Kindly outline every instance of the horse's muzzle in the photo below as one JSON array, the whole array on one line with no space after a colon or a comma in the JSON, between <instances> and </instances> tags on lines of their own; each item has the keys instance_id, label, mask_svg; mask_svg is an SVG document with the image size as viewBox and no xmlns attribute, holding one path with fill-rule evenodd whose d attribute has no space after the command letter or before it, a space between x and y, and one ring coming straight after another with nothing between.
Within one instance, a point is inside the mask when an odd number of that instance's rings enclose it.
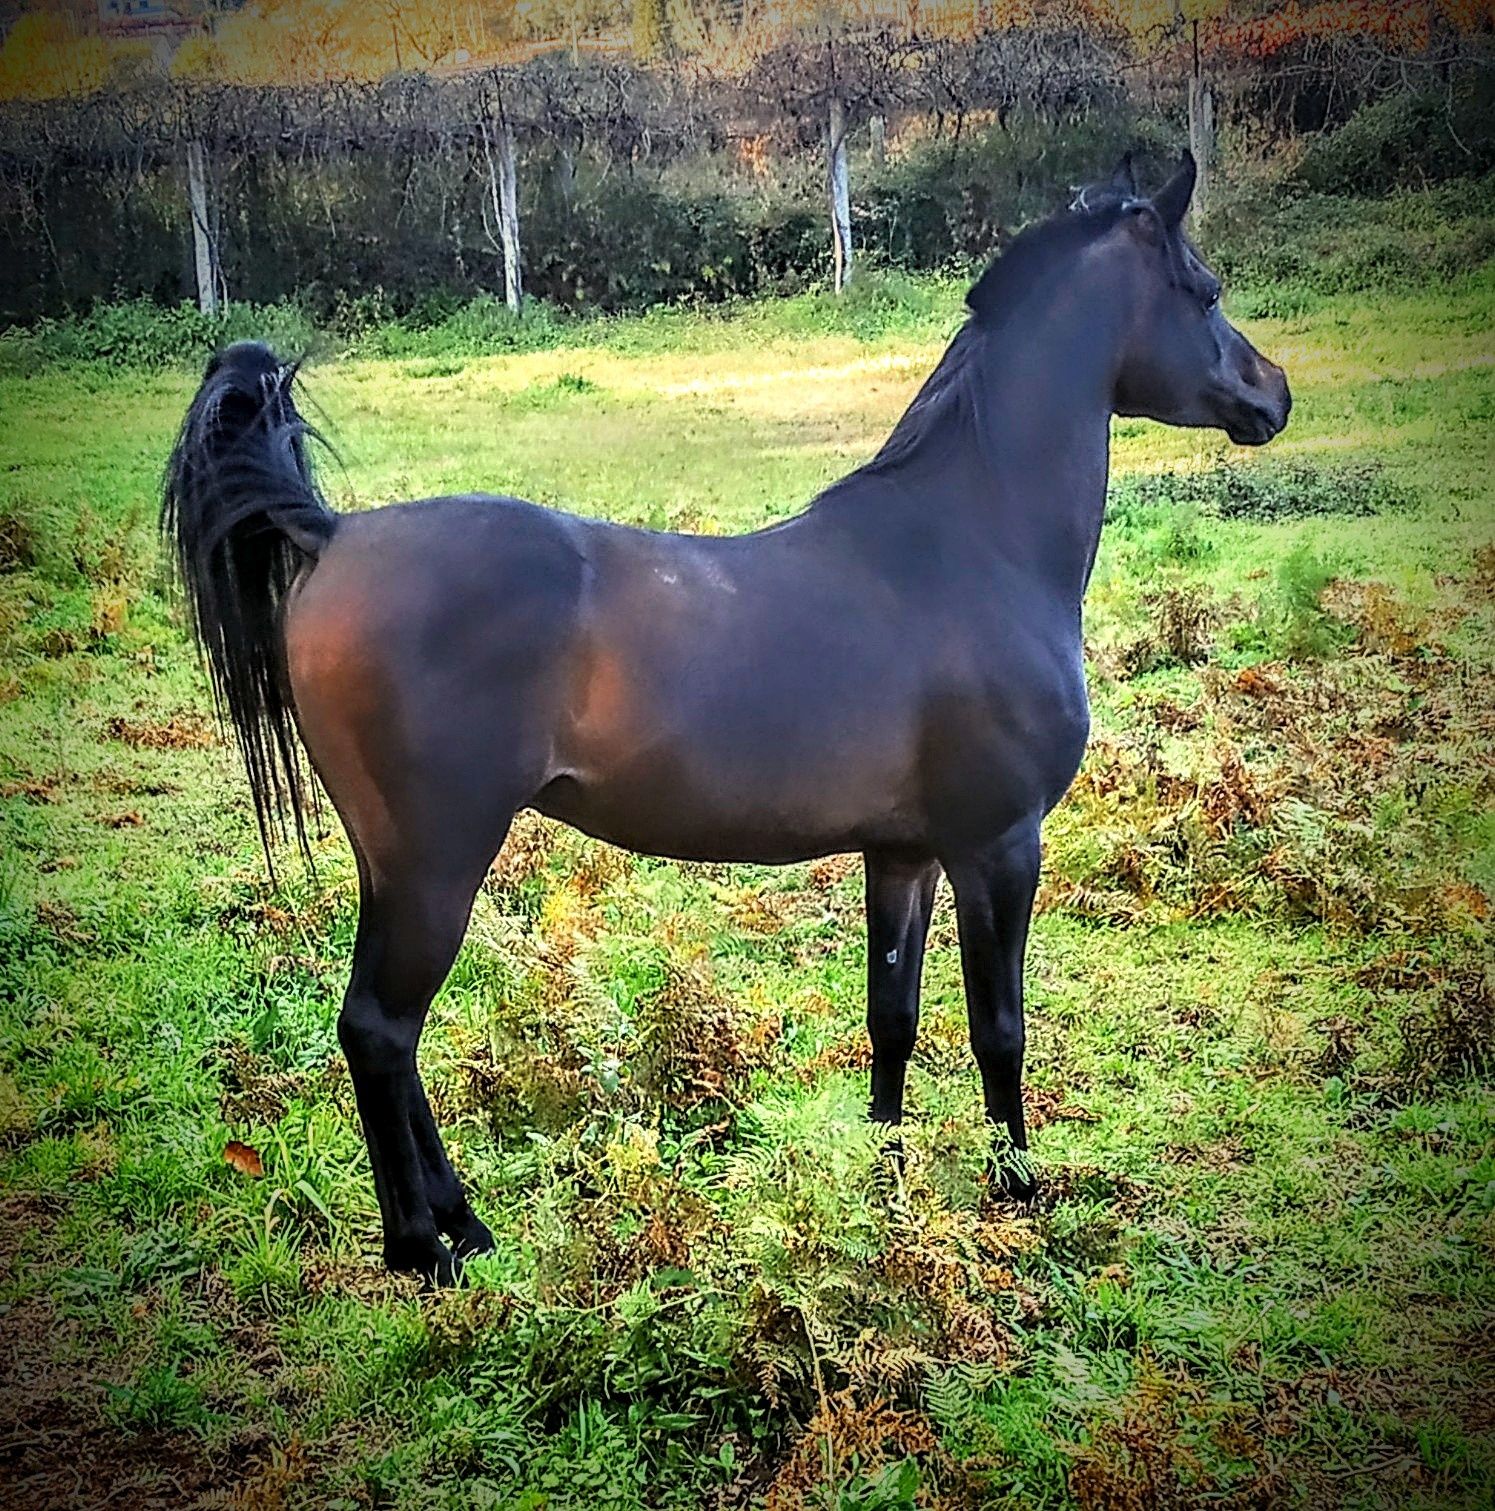
<instances>
[{"instance_id":1,"label":"horse's muzzle","mask_svg":"<svg viewBox=\"0 0 1495 1511\"><path fill-rule=\"evenodd\" d=\"M1232 442L1239 445L1260 446L1275 438L1286 427L1292 406L1291 392L1282 368L1258 356L1249 379L1233 386L1234 391L1228 397L1223 427Z\"/></svg>"}]
</instances>

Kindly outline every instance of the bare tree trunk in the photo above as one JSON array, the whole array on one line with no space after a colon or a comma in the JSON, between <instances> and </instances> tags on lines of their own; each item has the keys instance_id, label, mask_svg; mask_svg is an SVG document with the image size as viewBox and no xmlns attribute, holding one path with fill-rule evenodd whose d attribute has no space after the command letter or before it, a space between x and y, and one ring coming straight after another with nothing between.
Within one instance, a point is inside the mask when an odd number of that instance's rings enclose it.
<instances>
[{"instance_id":1,"label":"bare tree trunk","mask_svg":"<svg viewBox=\"0 0 1495 1511\"><path fill-rule=\"evenodd\" d=\"M845 113L844 103L835 96L830 105L827 140L828 160L828 185L835 260L835 290L839 294L850 280L852 273L852 251Z\"/></svg>"},{"instance_id":2,"label":"bare tree trunk","mask_svg":"<svg viewBox=\"0 0 1495 1511\"><path fill-rule=\"evenodd\" d=\"M1210 203L1215 147L1215 106L1213 90L1202 70L1199 46L1199 23L1197 19L1192 22L1192 68L1189 83L1188 101L1190 150L1196 161L1198 177L1192 203L1192 218L1196 225L1207 215Z\"/></svg>"},{"instance_id":3,"label":"bare tree trunk","mask_svg":"<svg viewBox=\"0 0 1495 1511\"><path fill-rule=\"evenodd\" d=\"M488 169L490 191L502 250L506 305L516 316L521 310L523 298L521 250L519 223L516 152L512 128L500 105L499 120L494 128L484 121L482 134ZM496 138L496 162L493 139Z\"/></svg>"},{"instance_id":4,"label":"bare tree trunk","mask_svg":"<svg viewBox=\"0 0 1495 1511\"><path fill-rule=\"evenodd\" d=\"M575 189L576 170L574 149L569 141L562 140L556 147L556 178L560 193L567 208L571 207Z\"/></svg>"},{"instance_id":5,"label":"bare tree trunk","mask_svg":"<svg viewBox=\"0 0 1495 1511\"><path fill-rule=\"evenodd\" d=\"M506 118L501 121L499 130L498 175L500 235L504 251L505 298L509 309L517 315L521 309L523 297L515 141L512 128Z\"/></svg>"},{"instance_id":6,"label":"bare tree trunk","mask_svg":"<svg viewBox=\"0 0 1495 1511\"><path fill-rule=\"evenodd\" d=\"M187 144L186 153L190 213L192 225L195 279L200 312L208 316L216 316L218 312L218 262L214 240L207 181L205 154L201 141L193 140Z\"/></svg>"},{"instance_id":7,"label":"bare tree trunk","mask_svg":"<svg viewBox=\"0 0 1495 1511\"><path fill-rule=\"evenodd\" d=\"M886 122L882 114L871 116L869 124L872 163L879 169L885 165L886 153Z\"/></svg>"}]
</instances>

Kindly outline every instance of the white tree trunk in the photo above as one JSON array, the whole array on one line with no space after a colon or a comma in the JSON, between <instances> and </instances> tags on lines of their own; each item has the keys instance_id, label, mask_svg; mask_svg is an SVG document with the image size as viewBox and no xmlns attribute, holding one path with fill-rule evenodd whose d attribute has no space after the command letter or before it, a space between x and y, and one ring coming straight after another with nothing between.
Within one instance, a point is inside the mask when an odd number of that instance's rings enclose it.
<instances>
[{"instance_id":1,"label":"white tree trunk","mask_svg":"<svg viewBox=\"0 0 1495 1511\"><path fill-rule=\"evenodd\" d=\"M828 183L834 250L835 291L840 293L852 277L852 249L845 113L843 101L834 97L830 106L827 143L828 151Z\"/></svg>"},{"instance_id":2,"label":"white tree trunk","mask_svg":"<svg viewBox=\"0 0 1495 1511\"><path fill-rule=\"evenodd\" d=\"M491 135L496 141L496 153L487 122L483 126L483 140L488 159L490 189L502 252L506 305L516 315L521 311L523 297L521 249L519 223L516 152L513 132L507 118L501 116Z\"/></svg>"},{"instance_id":3,"label":"white tree trunk","mask_svg":"<svg viewBox=\"0 0 1495 1511\"><path fill-rule=\"evenodd\" d=\"M195 278L199 308L204 315L216 316L218 312L218 272L207 180L205 153L201 141L193 140L187 144L186 154L189 200L193 240Z\"/></svg>"},{"instance_id":4,"label":"white tree trunk","mask_svg":"<svg viewBox=\"0 0 1495 1511\"><path fill-rule=\"evenodd\" d=\"M505 295L507 306L515 315L520 312L523 296L515 140L511 126L505 119L500 125L498 151L499 222L504 258Z\"/></svg>"},{"instance_id":5,"label":"white tree trunk","mask_svg":"<svg viewBox=\"0 0 1495 1511\"><path fill-rule=\"evenodd\" d=\"M871 155L872 162L878 168L884 167L886 154L886 119L880 114L871 117L869 124Z\"/></svg>"}]
</instances>

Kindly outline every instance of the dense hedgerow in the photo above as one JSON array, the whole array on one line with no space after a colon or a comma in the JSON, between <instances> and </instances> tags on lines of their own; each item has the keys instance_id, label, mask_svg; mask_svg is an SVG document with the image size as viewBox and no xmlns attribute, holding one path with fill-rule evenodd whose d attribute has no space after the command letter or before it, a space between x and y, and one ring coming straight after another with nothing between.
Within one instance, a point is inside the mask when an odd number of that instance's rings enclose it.
<instances>
[{"instance_id":1,"label":"dense hedgerow","mask_svg":"<svg viewBox=\"0 0 1495 1511\"><path fill-rule=\"evenodd\" d=\"M48 362L90 362L113 367L162 367L201 361L222 343L247 337L265 339L290 354L348 353L371 357L440 358L538 350L561 344L607 343L628 350L669 347L690 327L722 314L755 322L767 338L841 333L873 341L896 331L936 338L960 320L963 287L987 253L973 248L966 263L931 277L912 277L875 252L843 296L832 296L811 264L773 284L800 290L786 298L701 303L698 291L658 285L648 297L676 301L621 320L601 317L611 302L580 297L566 305L532 298L517 317L492 293L470 297L436 289L411 302L378 287L358 294L338 294L323 311L292 299L264 304L231 302L217 318L203 316L193 304L162 305L145 298L96 304L87 311L0 331L0 372L23 373ZM1473 180L1426 190L1397 191L1383 200L1343 199L1320 195L1283 198L1245 190L1221 204L1203 235L1211 261L1227 279L1232 314L1248 317L1300 314L1333 294L1416 288L1430 274L1452 280L1474 273L1495 256L1495 180ZM1365 486L1350 480L1351 496L1365 497ZM1001 233L993 227L987 247L998 245ZM905 235L890 223L889 237Z\"/></svg>"},{"instance_id":2,"label":"dense hedgerow","mask_svg":"<svg viewBox=\"0 0 1495 1511\"><path fill-rule=\"evenodd\" d=\"M1495 82L1486 70L1463 76L1450 87L1398 91L1364 105L1339 128L1312 139L1290 178L1316 194L1365 195L1470 178L1495 171Z\"/></svg>"},{"instance_id":3,"label":"dense hedgerow","mask_svg":"<svg viewBox=\"0 0 1495 1511\"><path fill-rule=\"evenodd\" d=\"M1227 162L1207 222L1207 246L1251 314L1293 314L1327 293L1415 286L1428 277L1455 277L1487 262L1495 250L1490 177L1495 155L1483 98L1471 84L1450 97L1402 93L1367 106L1336 130L1310 140L1295 165L1235 182ZM389 351L455 324L494 351L528 346L542 335L497 315L502 266L484 227L482 175L392 201L389 167L375 154L316 166L278 163L261 174L226 172L221 254L227 286L248 317L305 341L312 327L340 337L390 326ZM814 291L830 280L831 253L818 160L787 159L761 180L718 158L617 172L583 155L563 166L552 147L531 148L520 171L526 286L548 311L616 312ZM1146 182L1155 182L1181 142L1176 123L1119 102L1060 128L1017 111L998 125L910 140L878 164L860 132L853 143L852 229L861 268L917 273L977 267L1023 225L1064 205L1073 186L1092 180L1129 148ZM188 228L176 176L163 170L108 189L109 218L83 184L60 182L50 209L55 257L31 256L24 241L0 269L0 318L23 324L54 318L44 346L67 354L95 350L107 360L148 362L171 348L172 328L188 350L203 344L190 315L170 308L191 286L183 281ZM168 310L158 333L148 332L136 300ZM338 233L332 236L317 205L337 206Z\"/></svg>"},{"instance_id":4,"label":"dense hedgerow","mask_svg":"<svg viewBox=\"0 0 1495 1511\"><path fill-rule=\"evenodd\" d=\"M397 316L390 301L377 293L339 301L330 316L320 322L293 302L268 305L230 304L219 318L204 317L193 305L161 306L144 299L97 306L88 313L0 332L0 373L24 374L48 363L87 363L112 368L158 368L199 364L226 342L243 338L265 339L287 356L340 354L371 358L445 359L534 351L560 346L604 345L623 351L666 350L709 329L718 317L751 323L765 340L840 333L870 341L898 332L935 339L959 320L960 280L912 277L869 268L842 297L817 288L785 299L748 302L711 309L665 306L641 315L614 318L566 312L535 299L516 318L500 299L485 294L469 300L431 297L406 316Z\"/></svg>"},{"instance_id":5,"label":"dense hedgerow","mask_svg":"<svg viewBox=\"0 0 1495 1511\"><path fill-rule=\"evenodd\" d=\"M1340 293L1409 290L1458 279L1486 266L1495 254L1495 178L1484 176L1417 188L1397 188L1381 198L1248 187L1225 199L1211 215L1203 234L1208 259L1226 280L1233 312L1250 317L1302 315L1325 297Z\"/></svg>"}]
</instances>

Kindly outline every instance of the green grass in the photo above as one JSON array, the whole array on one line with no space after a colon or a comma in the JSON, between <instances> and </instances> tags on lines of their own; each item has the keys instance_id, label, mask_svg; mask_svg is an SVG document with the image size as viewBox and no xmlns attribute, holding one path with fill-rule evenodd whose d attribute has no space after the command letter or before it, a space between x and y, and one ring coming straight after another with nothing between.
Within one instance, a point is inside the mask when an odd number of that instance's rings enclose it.
<instances>
[{"instance_id":1,"label":"green grass","mask_svg":"<svg viewBox=\"0 0 1495 1511\"><path fill-rule=\"evenodd\" d=\"M568 832L525 823L494 875L422 1047L434 1105L500 1247L461 1292L427 1296L377 1270L377 1212L333 1030L356 914L352 860L335 829L316 841L318 871L268 883L244 789L154 555L154 492L192 376L81 362L0 378L0 813L0 1167L7 1400L35 1430L4 1466L37 1505L71 1487L78 1442L137 1493L235 1488L273 1504L691 1507L715 1504L918 1505L1483 1504L1495 1460L1491 1431L1495 1142L1486 912L1495 889L1489 762L1494 521L1489 511L1492 283L1488 272L1421 296L1322 298L1310 312L1249 327L1294 380L1294 426L1265 458L1138 421L1116 424L1118 495L1088 610L1097 739L1078 787L1054 818L1030 964L1030 1095L1050 1204L1018 1215L986 1194L951 913L936 914L902 1197L890 1198L863 1110L863 948L855 867L681 867L623 857ZM833 324L803 301L709 320L668 313L497 357L438 351L312 364L306 386L347 465L325 476L340 507L480 486L634 522L736 532L782 517L878 444L959 318L954 285L925 284L917 318ZM258 1151L258 1179L224 1160L231 1139Z\"/></svg>"}]
</instances>

